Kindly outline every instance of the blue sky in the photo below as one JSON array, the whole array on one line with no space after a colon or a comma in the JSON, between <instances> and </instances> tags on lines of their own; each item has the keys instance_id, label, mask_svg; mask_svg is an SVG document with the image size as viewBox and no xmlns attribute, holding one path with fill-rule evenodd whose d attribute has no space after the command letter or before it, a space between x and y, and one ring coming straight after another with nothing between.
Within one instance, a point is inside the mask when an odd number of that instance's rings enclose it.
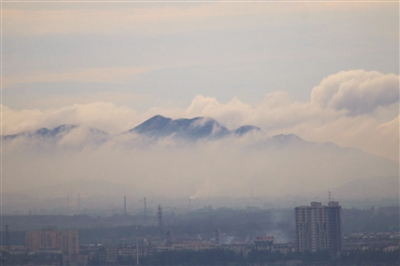
<instances>
[{"instance_id":1,"label":"blue sky","mask_svg":"<svg viewBox=\"0 0 400 266\"><path fill-rule=\"evenodd\" d=\"M370 153L398 160L399 2L374 3L306 2L251 2L137 3L133 2L117 3L90 2L86 3L23 3L3 2L2 62L3 130L5 134L68 123L88 124L113 133L121 132L134 126L153 115L161 114L175 118L202 115L212 116L229 127L245 124L254 124L266 130L269 134L294 133L309 141L330 141L344 147L354 147Z\"/></svg>"}]
</instances>

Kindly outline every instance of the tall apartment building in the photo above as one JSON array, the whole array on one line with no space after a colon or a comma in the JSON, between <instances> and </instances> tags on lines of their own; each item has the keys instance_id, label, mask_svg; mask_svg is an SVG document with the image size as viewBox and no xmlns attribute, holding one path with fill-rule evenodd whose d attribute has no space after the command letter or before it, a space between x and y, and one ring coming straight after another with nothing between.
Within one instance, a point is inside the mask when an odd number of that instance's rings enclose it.
<instances>
[{"instance_id":1,"label":"tall apartment building","mask_svg":"<svg viewBox=\"0 0 400 266\"><path fill-rule=\"evenodd\" d=\"M63 254L70 255L75 254L79 254L79 234L77 230L65 230L60 232L60 248L63 253Z\"/></svg>"},{"instance_id":2,"label":"tall apartment building","mask_svg":"<svg viewBox=\"0 0 400 266\"><path fill-rule=\"evenodd\" d=\"M26 234L26 248L32 251L36 251L40 249L58 249L59 247L60 238L58 230L54 227L43 227L42 230L38 231L28 231Z\"/></svg>"},{"instance_id":3,"label":"tall apartment building","mask_svg":"<svg viewBox=\"0 0 400 266\"><path fill-rule=\"evenodd\" d=\"M26 245L27 249L31 251L46 250L54 249L61 250L63 254L68 255L75 254L79 254L79 234L77 230L69 230L59 231L54 227L45 227L41 230L35 231L28 231L26 234Z\"/></svg>"},{"instance_id":4,"label":"tall apartment building","mask_svg":"<svg viewBox=\"0 0 400 266\"><path fill-rule=\"evenodd\" d=\"M302 252L307 251L315 252L322 250L328 250L333 255L334 255L341 251L342 245L341 218L341 207L338 202L330 201L327 206L323 206L320 202L311 202L311 206L300 206L295 208L296 234L296 240L297 250Z\"/></svg>"}]
</instances>

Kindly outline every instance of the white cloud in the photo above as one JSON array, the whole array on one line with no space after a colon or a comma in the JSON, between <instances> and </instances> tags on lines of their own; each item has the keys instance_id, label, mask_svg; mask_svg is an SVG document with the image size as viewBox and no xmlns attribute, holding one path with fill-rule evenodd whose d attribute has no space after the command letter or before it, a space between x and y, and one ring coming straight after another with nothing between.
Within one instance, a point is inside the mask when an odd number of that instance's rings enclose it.
<instances>
[{"instance_id":1,"label":"white cloud","mask_svg":"<svg viewBox=\"0 0 400 266\"><path fill-rule=\"evenodd\" d=\"M42 127L53 128L62 124L83 125L94 127L109 133L119 133L135 126L143 120L142 115L138 115L136 111L126 107L118 107L111 103L98 102L87 104L76 104L64 107L41 110L29 110L15 111L5 106L2 107L3 115L3 122L2 127L4 135L17 133L23 131L31 131Z\"/></svg>"},{"instance_id":2,"label":"white cloud","mask_svg":"<svg viewBox=\"0 0 400 266\"><path fill-rule=\"evenodd\" d=\"M390 105L399 101L399 76L392 74L383 74L375 71L371 72L367 72L363 70L353 70L351 71L343 71L325 78L320 84L313 89L311 96L312 103L318 104L325 108L327 107L339 110L346 110L351 115L359 115L373 112L377 107Z\"/></svg>"},{"instance_id":3,"label":"white cloud","mask_svg":"<svg viewBox=\"0 0 400 266\"><path fill-rule=\"evenodd\" d=\"M287 134L294 133L308 141L325 142L332 142L344 147L351 147L398 161L399 155L398 98L393 98L398 91L393 82L399 78L392 74L386 74L356 70L331 75L314 88L310 102L306 103L293 102L285 92L276 92L266 95L264 100L257 105L249 105L236 98L227 103L222 103L213 97L196 96L187 109L154 107L146 112L140 113L127 107L119 107L114 104L101 102L86 104L76 104L65 107L45 110L31 110L15 111L3 106L3 134L9 134L28 129L36 129L43 126L54 127L63 124L83 124L101 129L110 133L118 133L130 129L154 115L159 114L176 119L184 117L189 118L200 116L212 117L228 128L232 129L248 124L261 127L270 136L283 133ZM357 96L351 97L352 92L358 92ZM393 96L386 98L386 93ZM367 107L362 107L365 100ZM363 115L355 115L359 111ZM349 95L349 101L344 95Z\"/></svg>"},{"instance_id":4,"label":"white cloud","mask_svg":"<svg viewBox=\"0 0 400 266\"><path fill-rule=\"evenodd\" d=\"M238 99L234 98L226 104L219 103L215 98L198 95L193 100L189 107L185 112L185 116L189 117L193 116L207 116L216 119L220 122L225 126L229 128L237 127L246 118L243 116L248 116L252 111L252 107L249 105L242 102Z\"/></svg>"},{"instance_id":5,"label":"white cloud","mask_svg":"<svg viewBox=\"0 0 400 266\"><path fill-rule=\"evenodd\" d=\"M363 178L383 175L394 175L397 171L396 163L380 160L358 153L317 149L313 146L299 148L295 145L280 149L257 145L263 143L256 139L246 140L232 138L215 141L201 141L194 143L186 143L170 139L162 140L158 144L140 146L143 140L137 140L138 146L130 146L128 142L114 142L92 149L74 149L84 138L84 130L72 131L58 142L58 146L38 147L19 146L4 153L4 178L3 189L9 192L37 186L37 183L58 184L74 179L105 180L122 184L127 188L133 188L137 197L147 196L156 197L162 196L199 197L230 196L248 196L250 189L254 188L255 195L271 197L279 197L287 193L294 195L316 191L326 191L330 188L342 185L353 178ZM118 194L122 191L102 191L107 194ZM85 187L76 187L74 192L79 193ZM69 194L65 189L58 193Z\"/></svg>"}]
</instances>

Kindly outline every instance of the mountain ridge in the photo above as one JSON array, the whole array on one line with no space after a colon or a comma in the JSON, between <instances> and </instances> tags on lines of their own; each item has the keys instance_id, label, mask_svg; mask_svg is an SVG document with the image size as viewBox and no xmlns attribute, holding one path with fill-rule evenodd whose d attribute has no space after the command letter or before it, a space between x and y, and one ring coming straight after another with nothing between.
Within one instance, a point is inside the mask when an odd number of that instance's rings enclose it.
<instances>
[{"instance_id":1,"label":"mountain ridge","mask_svg":"<svg viewBox=\"0 0 400 266\"><path fill-rule=\"evenodd\" d=\"M164 117L160 115L156 115L133 128L125 132L143 134L154 137L163 137L173 135L175 136L173 137L195 140L208 137L215 138L220 138L229 135L236 134L237 129L232 131L223 126L217 121L212 118L208 117L181 118L173 120L173 119ZM250 126L253 128L247 128L244 130L239 131L240 135L245 134L258 127Z\"/></svg>"},{"instance_id":2,"label":"mountain ridge","mask_svg":"<svg viewBox=\"0 0 400 266\"><path fill-rule=\"evenodd\" d=\"M167 137L172 135L177 138L182 138L190 140L195 140L205 138L220 138L231 135L237 136L239 137L248 133L261 131L261 128L251 125L244 125L234 130L230 130L211 117L201 117L172 119L160 115L156 115L148 119L135 127L115 135L134 133L150 137L157 138ZM0 136L5 140L11 140L19 137L23 137L53 139L61 138L63 135L68 133L72 130L82 127L81 125L69 124L64 124L50 129L45 127L32 131L24 131L13 134ZM111 136L111 134L93 127L88 127L90 131L96 132L105 135Z\"/></svg>"},{"instance_id":3,"label":"mountain ridge","mask_svg":"<svg viewBox=\"0 0 400 266\"><path fill-rule=\"evenodd\" d=\"M49 129L44 127L34 131L24 131L14 134L1 136L2 140L11 141L20 137L42 141L58 142L70 133L79 129L84 128L88 129L86 133L89 132L85 137L81 139L87 143L95 143L100 144L104 143L108 140L124 135L135 134L144 136L148 139L153 140L161 139L167 137L171 137L178 140L195 141L202 139L211 140L217 140L226 137L231 137L240 138L249 133L264 133L260 128L252 125L244 125L232 130L228 129L217 121L210 117L201 117L173 119L159 115L155 115L136 126L119 134L111 134L96 128L73 124L65 124ZM343 148L331 142L317 143L319 142L309 142L294 134L279 134L266 138L262 138L252 146L259 149L271 147L280 148L290 145L295 145L299 147L312 146L319 147L331 152L349 152L351 151L365 154L385 159L386 158L366 153L361 150L354 148ZM146 141L143 143L153 143Z\"/></svg>"}]
</instances>

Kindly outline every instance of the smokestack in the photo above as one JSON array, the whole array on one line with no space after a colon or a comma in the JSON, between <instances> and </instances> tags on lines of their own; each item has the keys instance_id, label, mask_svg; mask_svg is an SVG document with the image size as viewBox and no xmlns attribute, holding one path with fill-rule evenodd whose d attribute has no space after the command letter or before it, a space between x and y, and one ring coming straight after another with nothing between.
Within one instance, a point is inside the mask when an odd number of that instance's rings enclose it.
<instances>
[{"instance_id":1,"label":"smokestack","mask_svg":"<svg viewBox=\"0 0 400 266\"><path fill-rule=\"evenodd\" d=\"M189 212L191 209L191 198L189 196Z\"/></svg>"}]
</instances>

